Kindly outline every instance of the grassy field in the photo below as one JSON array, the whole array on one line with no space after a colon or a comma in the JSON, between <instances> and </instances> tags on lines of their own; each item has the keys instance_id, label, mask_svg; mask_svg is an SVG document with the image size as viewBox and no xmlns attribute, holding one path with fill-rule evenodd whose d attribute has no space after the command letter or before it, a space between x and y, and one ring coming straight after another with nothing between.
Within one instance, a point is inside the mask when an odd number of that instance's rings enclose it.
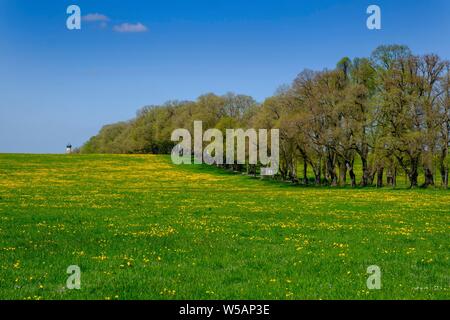
<instances>
[{"instance_id":1,"label":"grassy field","mask_svg":"<svg viewBox=\"0 0 450 320\"><path fill-rule=\"evenodd\" d=\"M166 156L90 155L83 156L45 155L0 155L0 299L320 299L359 299L450 298L450 240L450 192L438 189L418 190L367 189L300 187L227 173L208 166L174 166ZM368 290L366 286L366 268L377 264L382 270L382 290ZM81 290L65 289L68 265L78 265L81 269Z\"/></svg>"}]
</instances>

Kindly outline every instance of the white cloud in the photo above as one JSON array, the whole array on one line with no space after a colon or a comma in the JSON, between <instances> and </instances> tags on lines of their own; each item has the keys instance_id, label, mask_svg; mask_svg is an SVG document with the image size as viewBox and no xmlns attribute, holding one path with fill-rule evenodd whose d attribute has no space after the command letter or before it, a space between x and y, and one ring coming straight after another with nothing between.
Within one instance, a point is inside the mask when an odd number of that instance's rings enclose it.
<instances>
[{"instance_id":1,"label":"white cloud","mask_svg":"<svg viewBox=\"0 0 450 320\"><path fill-rule=\"evenodd\" d=\"M82 18L83 21L90 22L106 22L110 20L107 16L102 14L96 13L89 13L91 14L84 15Z\"/></svg>"},{"instance_id":2,"label":"white cloud","mask_svg":"<svg viewBox=\"0 0 450 320\"><path fill-rule=\"evenodd\" d=\"M133 23L122 23L122 24L114 26L114 31L122 33L135 33L144 32L148 31L148 28L144 25L141 23L131 24Z\"/></svg>"}]
</instances>

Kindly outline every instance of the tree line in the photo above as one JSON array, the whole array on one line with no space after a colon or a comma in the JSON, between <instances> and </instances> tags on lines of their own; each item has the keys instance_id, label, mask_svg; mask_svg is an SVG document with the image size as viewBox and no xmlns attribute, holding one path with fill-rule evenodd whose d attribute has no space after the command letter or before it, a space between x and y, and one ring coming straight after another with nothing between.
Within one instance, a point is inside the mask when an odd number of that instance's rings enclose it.
<instances>
[{"instance_id":1,"label":"tree line","mask_svg":"<svg viewBox=\"0 0 450 320\"><path fill-rule=\"evenodd\" d=\"M377 47L369 58L341 59L334 69L321 71L303 70L290 85L283 86L272 96L259 104L251 96L229 93L221 96L210 93L201 96L195 101L170 101L162 105L153 105L142 108L132 120L104 126L97 135L93 137L80 148L80 153L140 153L169 154L175 143L170 140L171 132L178 128L193 129L193 120L202 120L205 128L217 128L224 132L228 128L249 128L280 129L280 159L279 178L297 183L324 185L379 186L387 185L396 186L398 175L405 174L411 187L419 187L419 175L424 175L420 186L426 187L438 184L448 188L450 121L450 63L434 54L414 55L407 46L397 45ZM229 165L231 169L256 174L258 166L246 165ZM308 176L311 171L313 179Z\"/></svg>"}]
</instances>

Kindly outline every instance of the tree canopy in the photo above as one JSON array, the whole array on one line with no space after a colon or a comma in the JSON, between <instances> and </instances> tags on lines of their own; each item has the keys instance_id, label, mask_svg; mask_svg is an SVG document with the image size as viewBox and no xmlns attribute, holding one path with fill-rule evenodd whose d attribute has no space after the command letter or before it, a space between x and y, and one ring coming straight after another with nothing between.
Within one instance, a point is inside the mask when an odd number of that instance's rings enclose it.
<instances>
[{"instance_id":1,"label":"tree canopy","mask_svg":"<svg viewBox=\"0 0 450 320\"><path fill-rule=\"evenodd\" d=\"M228 128L278 128L280 132L280 177L295 182L335 185L345 185L349 176L352 187L358 184L354 167L355 160L361 161L360 186L374 185L383 186L385 177L388 184L395 186L398 173L401 169L407 176L411 187L417 187L419 172L424 174L424 187L435 184L436 174L432 163L437 162L442 186L448 187L448 155L450 131L450 64L433 54L414 55L408 47L401 45L390 45L377 47L370 57L352 59L345 57L338 62L335 69L318 71L303 70L292 82L261 103L246 95L230 93L221 96L211 93L202 95L195 101L170 101L162 105L147 106L138 111L134 120L104 126L97 135L93 137L80 148L81 153L144 153L169 154L174 144L170 139L173 129L186 128L192 132L195 119L203 122L205 128L216 128L224 131ZM234 165L233 170L245 170L255 173L257 169L249 165ZM308 167L314 174L314 180L310 182L307 175ZM299 166L303 166L303 174L297 172Z\"/></svg>"}]
</instances>

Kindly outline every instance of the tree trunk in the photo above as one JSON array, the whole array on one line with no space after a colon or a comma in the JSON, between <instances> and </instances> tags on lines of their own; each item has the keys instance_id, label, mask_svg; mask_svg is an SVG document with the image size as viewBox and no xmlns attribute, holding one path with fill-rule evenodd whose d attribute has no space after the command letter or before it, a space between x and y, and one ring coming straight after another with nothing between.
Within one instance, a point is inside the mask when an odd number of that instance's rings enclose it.
<instances>
[{"instance_id":1,"label":"tree trunk","mask_svg":"<svg viewBox=\"0 0 450 320\"><path fill-rule=\"evenodd\" d=\"M388 168L387 172L386 173L387 185L391 185L392 187L393 181L393 173L391 169L392 168Z\"/></svg>"},{"instance_id":2,"label":"tree trunk","mask_svg":"<svg viewBox=\"0 0 450 320\"><path fill-rule=\"evenodd\" d=\"M383 186L383 179L384 169L385 168L381 167L377 169L377 188L382 188Z\"/></svg>"},{"instance_id":3,"label":"tree trunk","mask_svg":"<svg viewBox=\"0 0 450 320\"><path fill-rule=\"evenodd\" d=\"M373 168L370 172L368 181L368 185L373 185L374 183L375 176L376 174L376 170L374 169Z\"/></svg>"},{"instance_id":4,"label":"tree trunk","mask_svg":"<svg viewBox=\"0 0 450 320\"><path fill-rule=\"evenodd\" d=\"M345 162L344 161L340 161L339 164L339 184L340 186L344 186L346 185L347 167Z\"/></svg>"},{"instance_id":5,"label":"tree trunk","mask_svg":"<svg viewBox=\"0 0 450 320\"><path fill-rule=\"evenodd\" d=\"M298 183L297 174L297 161L295 159L291 159L290 162L290 180L294 183Z\"/></svg>"},{"instance_id":6,"label":"tree trunk","mask_svg":"<svg viewBox=\"0 0 450 320\"><path fill-rule=\"evenodd\" d=\"M418 174L417 170L411 170L411 171L409 175L410 184L410 188L413 188L418 186Z\"/></svg>"},{"instance_id":7,"label":"tree trunk","mask_svg":"<svg viewBox=\"0 0 450 320\"><path fill-rule=\"evenodd\" d=\"M322 170L325 183L326 184L330 184L328 174L327 166L327 162L325 159L322 164Z\"/></svg>"},{"instance_id":8,"label":"tree trunk","mask_svg":"<svg viewBox=\"0 0 450 320\"><path fill-rule=\"evenodd\" d=\"M410 180L410 188L413 188L418 186L418 162L419 162L418 158L415 158L411 160L411 167L410 171L408 175Z\"/></svg>"},{"instance_id":9,"label":"tree trunk","mask_svg":"<svg viewBox=\"0 0 450 320\"><path fill-rule=\"evenodd\" d=\"M349 170L349 174L351 179L351 186L354 187L356 186L356 176L354 172L354 169L353 162L349 162L348 161L347 166Z\"/></svg>"},{"instance_id":10,"label":"tree trunk","mask_svg":"<svg viewBox=\"0 0 450 320\"><path fill-rule=\"evenodd\" d=\"M319 158L317 165L315 166L310 163L312 167L314 173L315 179L315 183L316 185L320 185L321 183L321 175L322 169L321 164L322 162Z\"/></svg>"},{"instance_id":11,"label":"tree trunk","mask_svg":"<svg viewBox=\"0 0 450 320\"><path fill-rule=\"evenodd\" d=\"M303 166L303 183L306 185L308 185L308 177L307 172L308 164L306 159L304 157L303 161L304 159Z\"/></svg>"},{"instance_id":12,"label":"tree trunk","mask_svg":"<svg viewBox=\"0 0 450 320\"><path fill-rule=\"evenodd\" d=\"M439 161L440 161L440 171L441 175L442 185L445 189L448 189L448 183L449 169L447 163L446 165L448 149L444 147L441 153Z\"/></svg>"},{"instance_id":13,"label":"tree trunk","mask_svg":"<svg viewBox=\"0 0 450 320\"><path fill-rule=\"evenodd\" d=\"M309 161L309 163L313 171L314 176L315 180L314 182L316 185L320 185L321 183L321 182L322 162L320 158L317 162L318 163L314 163L311 161Z\"/></svg>"},{"instance_id":14,"label":"tree trunk","mask_svg":"<svg viewBox=\"0 0 450 320\"><path fill-rule=\"evenodd\" d=\"M327 158L327 166L328 178L329 176L331 186L336 186L337 184L337 175L335 171L335 162L334 155L329 152Z\"/></svg>"},{"instance_id":15,"label":"tree trunk","mask_svg":"<svg viewBox=\"0 0 450 320\"><path fill-rule=\"evenodd\" d=\"M361 156L362 164L362 168L363 174L361 184L361 186L366 187L369 183L369 176L370 174L368 166L368 162L366 157Z\"/></svg>"},{"instance_id":16,"label":"tree trunk","mask_svg":"<svg viewBox=\"0 0 450 320\"><path fill-rule=\"evenodd\" d=\"M317 175L315 172L315 183L316 185L320 185L321 183L321 176L320 171Z\"/></svg>"},{"instance_id":17,"label":"tree trunk","mask_svg":"<svg viewBox=\"0 0 450 320\"><path fill-rule=\"evenodd\" d=\"M449 171L447 167L444 172L444 178L443 185L445 189L448 189L449 181Z\"/></svg>"},{"instance_id":18,"label":"tree trunk","mask_svg":"<svg viewBox=\"0 0 450 320\"><path fill-rule=\"evenodd\" d=\"M425 177L425 181L423 185L422 186L423 188L427 188L429 186L433 186L434 184L434 178L433 173L429 167L427 166L426 166L424 171Z\"/></svg>"},{"instance_id":19,"label":"tree trunk","mask_svg":"<svg viewBox=\"0 0 450 320\"><path fill-rule=\"evenodd\" d=\"M440 169L442 184L442 186L446 189L448 189L448 175L449 177L448 167L447 167L442 163L441 162Z\"/></svg>"},{"instance_id":20,"label":"tree trunk","mask_svg":"<svg viewBox=\"0 0 450 320\"><path fill-rule=\"evenodd\" d=\"M397 185L397 167L394 167L393 172L393 177L392 186L394 189Z\"/></svg>"},{"instance_id":21,"label":"tree trunk","mask_svg":"<svg viewBox=\"0 0 450 320\"><path fill-rule=\"evenodd\" d=\"M392 162L386 174L387 176L387 184L392 187L394 188L396 187L397 173L397 169L394 163Z\"/></svg>"}]
</instances>

